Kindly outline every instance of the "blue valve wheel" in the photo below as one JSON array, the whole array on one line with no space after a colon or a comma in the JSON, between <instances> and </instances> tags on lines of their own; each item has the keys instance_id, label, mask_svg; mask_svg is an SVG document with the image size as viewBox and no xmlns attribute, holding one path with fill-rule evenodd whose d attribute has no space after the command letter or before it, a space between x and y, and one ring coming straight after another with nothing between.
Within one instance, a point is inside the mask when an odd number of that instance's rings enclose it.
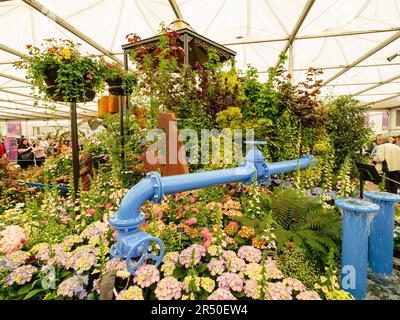
<instances>
[{"instance_id":1,"label":"blue valve wheel","mask_svg":"<svg viewBox=\"0 0 400 320\"><path fill-rule=\"evenodd\" d=\"M126 260L126 265L129 272L133 275L137 268L144 262L150 259L154 261L157 268L160 264L164 255L164 249L163 244L161 240L155 237L146 237L135 244L130 250L127 255ZM155 242L159 247L159 253L157 254L149 252L149 247L154 244L151 242ZM139 260L134 264L132 262L133 259L137 259L139 256Z\"/></svg>"}]
</instances>

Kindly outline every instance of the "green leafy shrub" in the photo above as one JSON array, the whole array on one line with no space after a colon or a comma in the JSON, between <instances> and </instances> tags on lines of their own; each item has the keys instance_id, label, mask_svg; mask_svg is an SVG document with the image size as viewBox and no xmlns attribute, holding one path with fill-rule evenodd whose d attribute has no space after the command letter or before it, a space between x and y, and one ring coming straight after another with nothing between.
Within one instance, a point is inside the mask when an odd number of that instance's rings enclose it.
<instances>
[{"instance_id":1,"label":"green leafy shrub","mask_svg":"<svg viewBox=\"0 0 400 320\"><path fill-rule=\"evenodd\" d=\"M363 145L369 141L369 138L372 132L366 122L364 113L367 109L367 107L360 104L358 101L346 96L342 96L331 102L328 106L328 118L326 122L326 126L333 146L335 151L335 172L337 172L347 157L355 161L360 158L360 151Z\"/></svg>"},{"instance_id":2,"label":"green leafy shrub","mask_svg":"<svg viewBox=\"0 0 400 320\"><path fill-rule=\"evenodd\" d=\"M276 225L275 231L278 249L280 249L289 242L295 242L296 245L305 250L307 258L313 259L317 258L318 262L323 262L326 258L330 249L334 249L335 253L339 251L340 229L339 217L334 209L324 209L322 202L316 199L310 197L298 190L292 189L282 189L271 196L271 212Z\"/></svg>"},{"instance_id":3,"label":"green leafy shrub","mask_svg":"<svg viewBox=\"0 0 400 320\"><path fill-rule=\"evenodd\" d=\"M282 253L278 257L277 261L281 271L282 271L285 276L294 278L298 279L304 283L310 290L314 290L314 285L319 282L320 271L317 266L306 257L305 253L302 249L298 248L285 248Z\"/></svg>"}]
</instances>

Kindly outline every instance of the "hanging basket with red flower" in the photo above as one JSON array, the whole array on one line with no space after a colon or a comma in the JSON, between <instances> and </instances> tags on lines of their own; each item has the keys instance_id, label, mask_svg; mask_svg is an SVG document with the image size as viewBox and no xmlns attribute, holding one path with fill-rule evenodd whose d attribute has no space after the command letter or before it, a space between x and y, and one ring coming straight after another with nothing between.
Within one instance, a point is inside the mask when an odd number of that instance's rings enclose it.
<instances>
[{"instance_id":1,"label":"hanging basket with red flower","mask_svg":"<svg viewBox=\"0 0 400 320\"><path fill-rule=\"evenodd\" d=\"M15 67L27 70L27 74L26 78L30 80L39 95L35 95L39 99L67 102L80 102L91 101L95 96L96 92L101 92L104 87L104 65L97 58L90 56L84 56L79 53L79 44L69 40L64 40L46 39L40 48L31 45L27 45L28 55L21 60L15 63Z\"/></svg>"}]
</instances>

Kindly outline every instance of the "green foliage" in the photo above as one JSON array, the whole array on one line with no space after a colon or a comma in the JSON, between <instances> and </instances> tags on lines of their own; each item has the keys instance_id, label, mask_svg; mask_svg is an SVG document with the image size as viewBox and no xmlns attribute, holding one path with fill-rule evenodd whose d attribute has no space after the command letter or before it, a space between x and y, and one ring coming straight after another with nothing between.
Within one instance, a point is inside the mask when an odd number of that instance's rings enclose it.
<instances>
[{"instance_id":1,"label":"green foliage","mask_svg":"<svg viewBox=\"0 0 400 320\"><path fill-rule=\"evenodd\" d=\"M306 285L309 290L314 290L314 285L319 282L320 271L313 261L311 261L306 257L305 253L302 249L298 248L285 248L282 250L282 254L278 255L277 261L280 269L286 277L291 277L299 280Z\"/></svg>"},{"instance_id":2,"label":"green foliage","mask_svg":"<svg viewBox=\"0 0 400 320\"><path fill-rule=\"evenodd\" d=\"M319 200L313 199L299 191L294 189L286 189L275 192L271 197L271 210L272 216L276 224L275 233L279 250L289 242L293 242L306 252L307 258L312 259L316 258L318 262L323 262L327 257L329 250L333 250L338 253L339 252L340 228L339 218L336 212L332 209L324 209L323 205Z\"/></svg>"},{"instance_id":3,"label":"green foliage","mask_svg":"<svg viewBox=\"0 0 400 320\"><path fill-rule=\"evenodd\" d=\"M342 164L338 173L337 180L337 187L339 191L340 197L347 197L351 195L354 190L354 188L352 184L350 179L351 165L351 161L349 157L346 157L344 160L343 164Z\"/></svg>"},{"instance_id":4,"label":"green foliage","mask_svg":"<svg viewBox=\"0 0 400 320\"><path fill-rule=\"evenodd\" d=\"M274 148L274 153L273 151L275 161L281 161L298 158L299 154L298 150L299 134L299 124L297 120L292 116L291 111L287 110L276 120L274 139L273 138Z\"/></svg>"},{"instance_id":5,"label":"green foliage","mask_svg":"<svg viewBox=\"0 0 400 320\"><path fill-rule=\"evenodd\" d=\"M243 116L240 110L240 108L236 107L231 107L218 113L217 113L215 121L220 129L230 128L231 129L238 129L242 127L242 124Z\"/></svg>"},{"instance_id":6,"label":"green foliage","mask_svg":"<svg viewBox=\"0 0 400 320\"><path fill-rule=\"evenodd\" d=\"M367 143L372 132L368 126L364 114L367 109L367 107L360 104L358 101L346 96L342 96L331 102L328 106L328 117L326 123L326 127L335 152L335 165L334 169L336 173L345 161L346 157L349 157L354 163L360 156L360 151L363 145Z\"/></svg>"},{"instance_id":7,"label":"green foliage","mask_svg":"<svg viewBox=\"0 0 400 320\"><path fill-rule=\"evenodd\" d=\"M127 108L125 115L124 126L125 132L125 136L130 138L125 140L125 161L122 163L121 154L120 133L119 116L118 114L112 115L106 115L102 124L106 129L100 132L97 137L99 143L104 146L110 156L105 166L102 166L102 170L111 170L113 178L117 181L122 181L125 186L130 187L142 178L144 174L134 170L135 166L142 164L142 160L140 158L144 153L147 147L146 138L146 131L141 130L138 124L135 116L131 110Z\"/></svg>"}]
</instances>

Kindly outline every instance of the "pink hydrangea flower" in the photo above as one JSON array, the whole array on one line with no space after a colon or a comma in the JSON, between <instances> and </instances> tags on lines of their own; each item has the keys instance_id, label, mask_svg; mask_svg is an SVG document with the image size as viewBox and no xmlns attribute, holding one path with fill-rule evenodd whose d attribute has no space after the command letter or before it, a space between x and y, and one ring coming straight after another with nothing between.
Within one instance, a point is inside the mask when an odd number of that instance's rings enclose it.
<instances>
[{"instance_id":1,"label":"pink hydrangea flower","mask_svg":"<svg viewBox=\"0 0 400 320\"><path fill-rule=\"evenodd\" d=\"M282 280L283 283L292 290L300 292L308 291L305 285L299 280L289 277Z\"/></svg>"},{"instance_id":2,"label":"pink hydrangea flower","mask_svg":"<svg viewBox=\"0 0 400 320\"><path fill-rule=\"evenodd\" d=\"M139 267L135 272L135 274L134 281L142 288L150 287L152 284L158 282L160 279L160 275L159 271L155 265L151 265L143 264L139 266Z\"/></svg>"},{"instance_id":3,"label":"pink hydrangea flower","mask_svg":"<svg viewBox=\"0 0 400 320\"><path fill-rule=\"evenodd\" d=\"M12 226L7 226L0 234L1 238L0 243L0 252L2 252L6 254L7 255L12 253L18 250L23 247L23 246L27 241L26 234L25 236L24 229L19 226L15 225L10 225Z\"/></svg>"},{"instance_id":4,"label":"pink hydrangea flower","mask_svg":"<svg viewBox=\"0 0 400 320\"><path fill-rule=\"evenodd\" d=\"M180 298L181 296L181 290L182 284L175 278L171 276L166 276L168 277L163 278L158 284L155 290L155 294L158 299L161 300L170 300L174 299L176 300Z\"/></svg>"},{"instance_id":5,"label":"pink hydrangea flower","mask_svg":"<svg viewBox=\"0 0 400 320\"><path fill-rule=\"evenodd\" d=\"M297 301L298 300L321 300L321 299L317 292L313 291L304 291L300 293L296 296Z\"/></svg>"},{"instance_id":6,"label":"pink hydrangea flower","mask_svg":"<svg viewBox=\"0 0 400 320\"><path fill-rule=\"evenodd\" d=\"M292 289L281 282L276 282L278 283L266 283L268 284L264 287L266 299L271 300L292 300Z\"/></svg>"},{"instance_id":7,"label":"pink hydrangea flower","mask_svg":"<svg viewBox=\"0 0 400 320\"><path fill-rule=\"evenodd\" d=\"M251 263L258 263L261 259L261 251L258 249L251 246L242 246L238 251L238 257L242 258L246 260Z\"/></svg>"},{"instance_id":8,"label":"pink hydrangea flower","mask_svg":"<svg viewBox=\"0 0 400 320\"><path fill-rule=\"evenodd\" d=\"M194 207L190 209L192 210L190 211L196 212L194 213L199 213L200 211L198 208Z\"/></svg>"},{"instance_id":9,"label":"pink hydrangea flower","mask_svg":"<svg viewBox=\"0 0 400 320\"><path fill-rule=\"evenodd\" d=\"M207 267L210 272L212 276L219 275L223 273L225 269L224 261L219 259L214 258L213 257L207 265Z\"/></svg>"},{"instance_id":10,"label":"pink hydrangea flower","mask_svg":"<svg viewBox=\"0 0 400 320\"><path fill-rule=\"evenodd\" d=\"M259 299L260 297L260 293L259 286L257 281L252 279L250 279L245 281L244 291L245 295L249 298L255 299Z\"/></svg>"},{"instance_id":11,"label":"pink hydrangea flower","mask_svg":"<svg viewBox=\"0 0 400 320\"><path fill-rule=\"evenodd\" d=\"M191 226L196 224L197 223L197 219L194 217L192 218L191 218L185 221L184 224L188 226Z\"/></svg>"},{"instance_id":12,"label":"pink hydrangea flower","mask_svg":"<svg viewBox=\"0 0 400 320\"><path fill-rule=\"evenodd\" d=\"M192 245L182 251L179 256L179 261L184 267L188 268L191 263L195 265L199 263L201 259L201 257L206 255L206 249L204 246L197 244L192 244Z\"/></svg>"},{"instance_id":13,"label":"pink hydrangea flower","mask_svg":"<svg viewBox=\"0 0 400 320\"><path fill-rule=\"evenodd\" d=\"M230 291L231 290L223 288L219 288L213 292L207 299L208 300L237 300Z\"/></svg>"},{"instance_id":14,"label":"pink hydrangea flower","mask_svg":"<svg viewBox=\"0 0 400 320\"><path fill-rule=\"evenodd\" d=\"M243 281L238 274L234 273L224 273L218 277L217 280L218 284L220 288L231 289L234 291L238 291L238 292L242 291L243 287Z\"/></svg>"},{"instance_id":15,"label":"pink hydrangea flower","mask_svg":"<svg viewBox=\"0 0 400 320\"><path fill-rule=\"evenodd\" d=\"M230 237L226 237L225 240L228 244L234 244L235 242L235 240L234 239Z\"/></svg>"}]
</instances>

